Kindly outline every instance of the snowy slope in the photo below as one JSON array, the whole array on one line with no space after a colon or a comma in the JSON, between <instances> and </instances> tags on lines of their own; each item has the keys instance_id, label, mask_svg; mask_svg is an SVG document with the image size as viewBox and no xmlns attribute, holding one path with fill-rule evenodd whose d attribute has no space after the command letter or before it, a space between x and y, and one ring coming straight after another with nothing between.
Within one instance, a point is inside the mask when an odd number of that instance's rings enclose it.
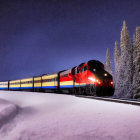
<instances>
[{"instance_id":1,"label":"snowy slope","mask_svg":"<svg viewBox=\"0 0 140 140\"><path fill-rule=\"evenodd\" d=\"M140 107L138 106L122 104L110 102L93 100L94 99L84 99L69 95L65 95L46 93L40 93L18 92L8 92L0 91L0 98L5 99L17 104L21 107L21 110L17 116L13 121L8 124L3 126L0 130L0 139L9 140L140 140Z\"/></svg>"},{"instance_id":2,"label":"snowy slope","mask_svg":"<svg viewBox=\"0 0 140 140\"><path fill-rule=\"evenodd\" d=\"M2 125L3 125L12 119L18 112L18 107L16 105L9 102L5 100L0 99L0 127L2 127Z\"/></svg>"}]
</instances>

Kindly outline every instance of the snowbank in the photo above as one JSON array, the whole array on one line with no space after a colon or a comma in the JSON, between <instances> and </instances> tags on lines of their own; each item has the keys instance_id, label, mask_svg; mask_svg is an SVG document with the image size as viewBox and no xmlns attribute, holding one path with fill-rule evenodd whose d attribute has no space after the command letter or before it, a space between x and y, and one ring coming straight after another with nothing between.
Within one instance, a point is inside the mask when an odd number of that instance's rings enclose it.
<instances>
[{"instance_id":1,"label":"snowbank","mask_svg":"<svg viewBox=\"0 0 140 140\"><path fill-rule=\"evenodd\" d=\"M6 99L11 101L19 105L21 109L17 116L8 124L2 128L3 130L0 129L0 139L5 140L140 140L140 106L129 105L125 104L102 101L95 100L75 97L76 96L48 93L42 93L20 92L0 92L0 98Z\"/></svg>"},{"instance_id":2,"label":"snowbank","mask_svg":"<svg viewBox=\"0 0 140 140\"><path fill-rule=\"evenodd\" d=\"M0 127L4 124L8 122L10 120L16 115L18 111L18 107L16 105L9 102L5 100L1 99L0 100Z\"/></svg>"}]
</instances>

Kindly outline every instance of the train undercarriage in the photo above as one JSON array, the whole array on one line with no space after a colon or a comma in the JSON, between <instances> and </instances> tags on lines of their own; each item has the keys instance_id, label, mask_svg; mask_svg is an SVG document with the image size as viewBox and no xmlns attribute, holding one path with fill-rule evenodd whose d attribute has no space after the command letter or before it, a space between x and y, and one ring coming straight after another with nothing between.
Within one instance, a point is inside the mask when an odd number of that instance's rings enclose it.
<instances>
[{"instance_id":1,"label":"train undercarriage","mask_svg":"<svg viewBox=\"0 0 140 140\"><path fill-rule=\"evenodd\" d=\"M108 87L104 87L98 86L96 87L92 84L88 84L90 85L76 87L67 89L62 89L61 88L60 93L70 94L77 95L94 96L113 96L114 92L114 88Z\"/></svg>"}]
</instances>

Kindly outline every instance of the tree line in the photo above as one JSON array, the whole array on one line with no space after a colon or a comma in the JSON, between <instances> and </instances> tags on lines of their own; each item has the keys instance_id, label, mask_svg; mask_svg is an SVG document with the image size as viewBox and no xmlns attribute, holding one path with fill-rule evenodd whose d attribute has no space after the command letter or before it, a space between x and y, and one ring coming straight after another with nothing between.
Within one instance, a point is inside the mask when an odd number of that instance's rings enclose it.
<instances>
[{"instance_id":1,"label":"tree line","mask_svg":"<svg viewBox=\"0 0 140 140\"><path fill-rule=\"evenodd\" d=\"M121 98L129 98L140 99L140 27L136 27L136 31L133 37L133 42L131 43L128 29L124 20L123 22L123 26L121 31L120 44L116 41L115 40L114 57L115 70L116 71L112 72L110 58L109 49L107 49L106 56L105 68L109 73L113 75L113 78L115 90L114 96Z\"/></svg>"}]
</instances>

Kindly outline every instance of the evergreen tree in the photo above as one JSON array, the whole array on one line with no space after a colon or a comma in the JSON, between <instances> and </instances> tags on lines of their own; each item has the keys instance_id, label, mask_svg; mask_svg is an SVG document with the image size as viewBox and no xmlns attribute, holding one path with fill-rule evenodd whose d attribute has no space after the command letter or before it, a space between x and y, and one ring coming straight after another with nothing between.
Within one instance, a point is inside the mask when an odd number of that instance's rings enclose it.
<instances>
[{"instance_id":1,"label":"evergreen tree","mask_svg":"<svg viewBox=\"0 0 140 140\"><path fill-rule=\"evenodd\" d=\"M136 48L134 47L136 47L135 43L135 39L136 37L134 33L133 38L133 48L132 46L133 57L132 55L133 59L132 57L133 63L133 68L132 66L133 76L135 72L135 65L134 67L135 63L134 65L134 60L136 56Z\"/></svg>"},{"instance_id":2,"label":"evergreen tree","mask_svg":"<svg viewBox=\"0 0 140 140\"><path fill-rule=\"evenodd\" d=\"M136 36L134 41L134 45L133 49L134 47L133 58L133 65L134 69L133 82L133 98L139 98L140 100L140 27L137 27L136 30Z\"/></svg>"},{"instance_id":3,"label":"evergreen tree","mask_svg":"<svg viewBox=\"0 0 140 140\"><path fill-rule=\"evenodd\" d=\"M106 71L112 75L111 63L110 58L109 48L107 48L106 55L105 69Z\"/></svg>"},{"instance_id":4,"label":"evergreen tree","mask_svg":"<svg viewBox=\"0 0 140 140\"><path fill-rule=\"evenodd\" d=\"M130 98L132 95L132 47L131 47L129 34L126 24L126 23L124 20L122 29L121 34L120 45L121 51L121 55L120 57L118 70L117 77L117 86L115 88L115 95L118 97L123 97Z\"/></svg>"},{"instance_id":5,"label":"evergreen tree","mask_svg":"<svg viewBox=\"0 0 140 140\"><path fill-rule=\"evenodd\" d=\"M119 65L120 53L118 45L118 43L119 42L115 41L114 55L114 61L115 67L114 80L114 84L116 88L117 86L118 82L117 84L118 79L118 75Z\"/></svg>"}]
</instances>

